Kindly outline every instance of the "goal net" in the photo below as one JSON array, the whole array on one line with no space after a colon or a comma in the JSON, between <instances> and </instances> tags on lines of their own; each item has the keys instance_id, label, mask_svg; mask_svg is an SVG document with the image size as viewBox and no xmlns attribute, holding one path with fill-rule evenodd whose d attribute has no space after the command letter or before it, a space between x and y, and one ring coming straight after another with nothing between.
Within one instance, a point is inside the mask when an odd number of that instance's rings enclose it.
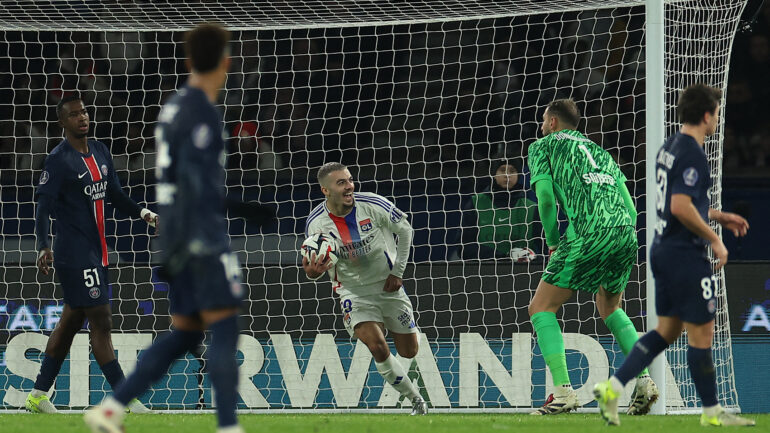
<instances>
[{"instance_id":1,"label":"goal net","mask_svg":"<svg viewBox=\"0 0 770 433\"><path fill-rule=\"evenodd\" d=\"M540 136L539 122L546 104L559 96L575 98L584 116L578 128L616 157L640 209L640 250L623 305L639 331L645 331L644 197L655 185L645 178L645 13L643 0L372 1L242 2L64 2L8 0L0 3L0 94L0 144L3 277L0 292L0 408L19 409L33 384L47 339L62 309L60 287L35 269L34 192L46 154L59 142L62 132L55 119L55 105L64 95L80 92L92 118L91 136L110 147L123 186L136 201L155 207L153 131L161 104L186 80L182 44L183 31L204 20L223 22L232 32L232 68L220 100L230 154L227 164L227 192L235 198L273 204L279 221L262 229L233 218L228 224L233 247L239 254L248 295L241 322L239 408L253 410L380 410L399 406L398 396L377 374L368 349L345 333L341 308L328 280L308 281L298 263L306 216L323 199L314 176L319 165L335 160L349 165L359 191L377 192L406 212L415 230L413 253L404 279L421 333L421 347L409 373L433 408L472 410L522 410L543 404L552 384L534 337L526 308L543 271L543 242L526 161L527 147ZM169 329L166 286L156 275L154 242L145 224L108 211L108 238L115 349L123 369L130 372L144 346ZM676 94L687 85L702 81L725 89L731 44L745 2L728 0L670 1L666 1L666 135L674 132ZM571 379L582 405L593 408L591 387L619 366L624 357L595 310L591 297L578 293L560 313ZM174 363L168 376L139 398L155 410L192 410L213 408L202 352ZM56 406L75 409L97 403L110 391L89 351L86 329L78 335L51 393ZM725 288L721 283L714 351L720 403L737 409ZM700 404L686 366L686 342L683 338L667 354L667 409L690 410ZM706 146L714 177L713 206L720 208L722 126ZM520 174L509 191L492 177L504 162Z\"/></svg>"}]
</instances>

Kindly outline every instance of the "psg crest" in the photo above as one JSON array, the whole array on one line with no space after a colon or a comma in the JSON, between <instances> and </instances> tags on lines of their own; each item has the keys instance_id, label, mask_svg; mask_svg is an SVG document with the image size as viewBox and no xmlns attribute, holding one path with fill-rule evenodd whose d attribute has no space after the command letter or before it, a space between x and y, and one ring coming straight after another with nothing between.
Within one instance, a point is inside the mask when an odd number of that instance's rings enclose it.
<instances>
[{"instance_id":1,"label":"psg crest","mask_svg":"<svg viewBox=\"0 0 770 433\"><path fill-rule=\"evenodd\" d=\"M104 164L102 164L101 167L101 171L103 176L107 176L108 173L108 169L106 165Z\"/></svg>"},{"instance_id":2,"label":"psg crest","mask_svg":"<svg viewBox=\"0 0 770 433\"><path fill-rule=\"evenodd\" d=\"M95 299L99 298L100 294L100 289L97 287L92 287L89 291L89 296L93 299Z\"/></svg>"}]
</instances>

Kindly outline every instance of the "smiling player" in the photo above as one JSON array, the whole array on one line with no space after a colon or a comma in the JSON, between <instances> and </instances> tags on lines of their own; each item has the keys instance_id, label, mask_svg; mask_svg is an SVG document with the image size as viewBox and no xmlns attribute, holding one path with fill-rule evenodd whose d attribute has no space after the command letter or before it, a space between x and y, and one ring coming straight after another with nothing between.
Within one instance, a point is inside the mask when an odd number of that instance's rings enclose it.
<instances>
[{"instance_id":1,"label":"smiling player","mask_svg":"<svg viewBox=\"0 0 770 433\"><path fill-rule=\"evenodd\" d=\"M392 333L397 352L409 361L416 356L419 347L418 334L411 303L404 290L402 278L408 259L412 241L413 230L406 217L395 205L379 195L370 193L354 193L355 185L348 169L340 163L327 163L318 170L318 180L326 200L311 211L306 223L305 236L321 232L337 242L339 259L334 267L329 260L320 261L313 254L310 259L303 258L303 267L309 279L316 280L328 271L334 289L340 298L344 324L349 334L365 343L374 357L377 370L389 384L412 402L412 415L426 415L428 407L407 375L407 370L391 353L384 334L385 328Z\"/></svg>"}]
</instances>

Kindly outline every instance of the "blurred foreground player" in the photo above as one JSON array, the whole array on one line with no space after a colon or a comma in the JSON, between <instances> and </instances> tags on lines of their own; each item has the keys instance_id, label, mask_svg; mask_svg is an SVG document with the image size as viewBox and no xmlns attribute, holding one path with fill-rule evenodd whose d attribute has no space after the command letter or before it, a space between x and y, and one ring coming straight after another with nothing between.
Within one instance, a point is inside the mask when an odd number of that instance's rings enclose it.
<instances>
[{"instance_id":1,"label":"blurred foreground player","mask_svg":"<svg viewBox=\"0 0 770 433\"><path fill-rule=\"evenodd\" d=\"M187 33L185 43L189 80L165 105L159 115L156 136L158 150L156 175L158 179L157 194L161 214L170 222L160 239L164 258L164 271L170 282L169 301L173 331L155 341L140 357L136 369L114 393L100 405L86 412L85 420L94 432L121 432L123 428L123 408L128 401L145 391L165 374L172 362L201 345L205 329L211 330L212 340L207 352L206 364L216 398L218 432L244 432L236 418L238 371L236 355L239 330L237 320L239 306L244 295L237 256L230 251L226 212L229 208L225 195L225 148L222 136L222 113L213 105L225 81L230 63L228 51L229 32L215 24L201 24ZM249 210L247 204L241 203L239 211Z\"/></svg>"},{"instance_id":2,"label":"blurred foreground player","mask_svg":"<svg viewBox=\"0 0 770 433\"><path fill-rule=\"evenodd\" d=\"M689 344L687 354L689 369L703 408L700 424L706 426L751 426L756 422L726 412L718 403L716 377L711 348L713 339L719 277L713 274L707 251L708 243L718 261L717 270L726 264L728 252L718 235L708 225L708 220L714 220L738 236L744 236L749 228L747 221L738 215L709 208L711 180L707 157L703 149L705 138L715 133L718 123L722 91L699 83L685 89L680 96L677 107L678 118L682 124L680 131L669 138L658 153L656 161L657 197L656 209L658 218L655 237L650 252L650 262L655 281L657 327L640 338L623 364L610 379L595 385L594 392L603 418L611 425L618 425L617 400L627 382L645 368L686 330Z\"/></svg>"},{"instance_id":3,"label":"blurred foreground player","mask_svg":"<svg viewBox=\"0 0 770 433\"><path fill-rule=\"evenodd\" d=\"M308 278L316 280L328 271L335 292L339 295L344 324L349 334L365 343L374 358L377 370L387 382L412 403L412 415L426 415L428 410L427 405L408 376L409 365L404 366L392 355L385 337L386 329L392 334L397 352L410 363L419 350L419 334L413 315L411 302L405 292L402 280L412 243L413 230L404 213L383 197L373 193L354 193L355 185L348 169L343 164L331 162L319 168L318 180L326 200L311 211L306 223L306 236L321 233L337 242L338 260L335 266L328 258L318 261L313 253L309 260L304 256L302 264Z\"/></svg>"},{"instance_id":4,"label":"blurred foreground player","mask_svg":"<svg viewBox=\"0 0 770 433\"><path fill-rule=\"evenodd\" d=\"M124 374L115 356L111 338L112 321L108 288L108 255L105 234L105 200L124 215L142 219L157 229L158 216L141 207L123 192L114 167L110 152L102 142L87 139L90 124L87 110L78 96L66 96L57 105L58 122L64 130L65 139L51 151L46 160L36 193L37 201L35 229L38 253L37 266L47 276L56 250L55 273L63 290L64 306L60 319L48 340L43 361L32 392L28 395L25 406L32 413L53 413L58 412L47 395L71 346L74 337L88 319L92 352L112 390L124 379ZM55 247L51 249L49 241L50 215L56 218ZM130 410L136 413L150 412L137 399L127 403Z\"/></svg>"}]
</instances>

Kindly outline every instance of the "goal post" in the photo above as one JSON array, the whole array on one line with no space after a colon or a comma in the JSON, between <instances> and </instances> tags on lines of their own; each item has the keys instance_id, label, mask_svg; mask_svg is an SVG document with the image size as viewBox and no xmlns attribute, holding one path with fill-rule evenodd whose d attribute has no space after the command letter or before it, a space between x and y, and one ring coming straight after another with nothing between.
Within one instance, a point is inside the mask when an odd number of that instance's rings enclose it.
<instances>
[{"instance_id":1,"label":"goal post","mask_svg":"<svg viewBox=\"0 0 770 433\"><path fill-rule=\"evenodd\" d=\"M662 0L646 0L645 5L646 31L646 48L645 52L646 70L646 118L647 142L645 154L646 161L655 161L657 153L665 138L664 126L665 104L664 100L665 88L665 71L664 67L665 51L665 8ZM658 321L655 306L655 281L650 266L646 266L646 330L655 329ZM657 356L649 368L651 377L658 386L660 402L667 402L667 384L665 354ZM656 188L655 164L647 162L645 171L647 192ZM645 256L649 264L652 242L654 238L654 230L645 230L646 249ZM655 227L657 218L656 212L646 212L645 227ZM646 209L655 209L657 198L655 194L645 194ZM653 405L651 414L665 414L667 405Z\"/></svg>"},{"instance_id":2,"label":"goal post","mask_svg":"<svg viewBox=\"0 0 770 433\"><path fill-rule=\"evenodd\" d=\"M556 97L574 97L584 114L579 129L616 157L643 216L639 218L640 253L624 297L624 307L640 333L654 325L654 300L646 253L655 216L654 156L664 137L676 130L676 94L698 80L725 89L732 42L746 1L718 0L511 0L238 2L64 2L8 0L0 3L0 100L0 159L3 275L0 294L0 411L19 409L33 384L45 343L63 308L58 287L35 270L34 191L45 156L62 136L53 114L61 96L80 91L92 119L91 136L110 147L123 186L133 198L154 209L154 129L161 104L185 81L182 33L203 20L223 23L232 33L231 55L233 65L220 99L230 156L226 164L228 193L242 200L258 200L277 207L278 223L261 229L232 218L228 225L233 247L241 259L248 296L241 321L239 409L253 411L381 411L398 407L398 395L379 378L368 351L345 333L342 312L328 280L308 281L299 265L299 250L307 215L322 199L314 174L323 162L340 161L350 166L360 191L379 193L405 211L415 231L411 260L404 279L421 333L421 350L411 364L411 376L432 406L442 411L526 411L543 403L551 388L550 377L536 343L526 308L543 271L544 257L526 161L527 147L537 139L544 106ZM157 275L155 245L144 224L109 211L107 225L115 348L123 369L130 371L144 347L170 327L165 285ZM592 297L581 292L560 312L570 376L583 406L595 411L590 388L620 365L624 357L595 310ZM214 407L201 352L174 363L168 376L140 398L157 410L206 410ZM110 391L91 355L85 330L78 335L53 390L53 402L61 408L79 409L97 402ZM655 409L662 412L696 411L699 403L686 364L686 339L679 340L651 369L665 399ZM722 271L714 349L720 403L739 410L732 360L724 274ZM714 178L712 205L721 207L722 124L705 145ZM494 182L495 168L504 161L519 169L518 185L506 196ZM482 216L482 202L511 209L509 222L497 223ZM489 249L496 224L521 237L505 239L505 249ZM518 260L523 246L535 252L533 261Z\"/></svg>"}]
</instances>

